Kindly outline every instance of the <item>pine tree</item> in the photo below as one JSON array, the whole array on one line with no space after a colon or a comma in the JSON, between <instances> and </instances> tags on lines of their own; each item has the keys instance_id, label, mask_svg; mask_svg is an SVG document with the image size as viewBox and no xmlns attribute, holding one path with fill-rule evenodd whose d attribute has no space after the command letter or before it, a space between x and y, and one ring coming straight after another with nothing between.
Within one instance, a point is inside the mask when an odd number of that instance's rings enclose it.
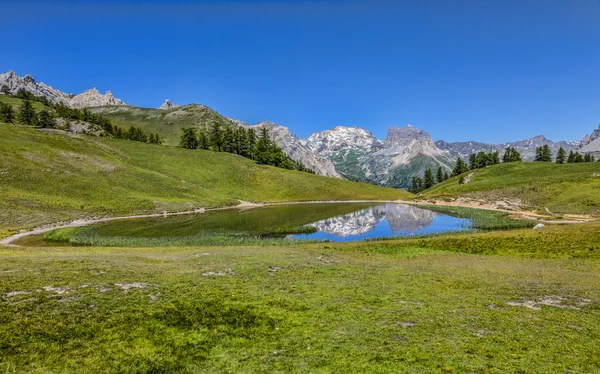
<instances>
[{"instance_id":1,"label":"pine tree","mask_svg":"<svg viewBox=\"0 0 600 374\"><path fill-rule=\"evenodd\" d=\"M424 188L427 189L432 187L435 183L432 171L430 170L432 169L427 168L424 173Z\"/></svg>"},{"instance_id":2,"label":"pine tree","mask_svg":"<svg viewBox=\"0 0 600 374\"><path fill-rule=\"evenodd\" d=\"M460 175L460 176L458 180L458 184L461 185L465 183L465 179L464 175Z\"/></svg>"},{"instance_id":3,"label":"pine tree","mask_svg":"<svg viewBox=\"0 0 600 374\"><path fill-rule=\"evenodd\" d=\"M27 99L25 99L21 105L20 108L19 115L19 119L22 124L27 125L35 125L36 118L34 109L33 108L31 102Z\"/></svg>"},{"instance_id":4,"label":"pine tree","mask_svg":"<svg viewBox=\"0 0 600 374\"><path fill-rule=\"evenodd\" d=\"M505 163L521 161L521 159L522 161L520 153L513 147L509 146L505 149L502 162Z\"/></svg>"},{"instance_id":5,"label":"pine tree","mask_svg":"<svg viewBox=\"0 0 600 374\"><path fill-rule=\"evenodd\" d=\"M539 162L551 162L552 160L552 154L550 149L548 145L543 145L545 146L537 147L536 150L536 155L534 161Z\"/></svg>"},{"instance_id":6,"label":"pine tree","mask_svg":"<svg viewBox=\"0 0 600 374\"><path fill-rule=\"evenodd\" d=\"M421 192L423 189L423 179L417 176L413 176L411 180L411 183L410 192L415 193L415 194Z\"/></svg>"},{"instance_id":7,"label":"pine tree","mask_svg":"<svg viewBox=\"0 0 600 374\"><path fill-rule=\"evenodd\" d=\"M0 88L0 92L2 92L2 94L6 95L10 95L10 90L8 86L6 85L2 85L1 90Z\"/></svg>"},{"instance_id":8,"label":"pine tree","mask_svg":"<svg viewBox=\"0 0 600 374\"><path fill-rule=\"evenodd\" d=\"M235 147L236 147L235 143L234 134L232 129L230 125L224 128L223 135L222 134L223 143L222 147L224 152L233 153L235 152Z\"/></svg>"},{"instance_id":9,"label":"pine tree","mask_svg":"<svg viewBox=\"0 0 600 374\"><path fill-rule=\"evenodd\" d=\"M43 128L53 128L55 127L55 123L54 118L51 113L49 113L46 109L42 109L38 114L37 122L38 126L39 126Z\"/></svg>"},{"instance_id":10,"label":"pine tree","mask_svg":"<svg viewBox=\"0 0 600 374\"><path fill-rule=\"evenodd\" d=\"M557 154L556 161L557 164L564 164L566 161L566 153L563 147L560 147Z\"/></svg>"},{"instance_id":11,"label":"pine tree","mask_svg":"<svg viewBox=\"0 0 600 374\"><path fill-rule=\"evenodd\" d=\"M475 153L471 153L469 157L469 168L472 169L476 169L477 167L477 156Z\"/></svg>"},{"instance_id":12,"label":"pine tree","mask_svg":"<svg viewBox=\"0 0 600 374\"><path fill-rule=\"evenodd\" d=\"M594 162L594 159L592 155L590 154L585 154L584 157L584 162Z\"/></svg>"},{"instance_id":13,"label":"pine tree","mask_svg":"<svg viewBox=\"0 0 600 374\"><path fill-rule=\"evenodd\" d=\"M13 123L14 121L14 112L11 105L9 104L1 103L0 101L0 121L8 123Z\"/></svg>"},{"instance_id":14,"label":"pine tree","mask_svg":"<svg viewBox=\"0 0 600 374\"><path fill-rule=\"evenodd\" d=\"M444 176L442 167L440 165L437 170L436 182L439 183L443 182L444 180Z\"/></svg>"},{"instance_id":15,"label":"pine tree","mask_svg":"<svg viewBox=\"0 0 600 374\"><path fill-rule=\"evenodd\" d=\"M223 135L223 131L220 124L218 123L213 123L210 129L209 137L209 141L214 150L221 151L222 151L224 143Z\"/></svg>"},{"instance_id":16,"label":"pine tree","mask_svg":"<svg viewBox=\"0 0 600 374\"><path fill-rule=\"evenodd\" d=\"M574 163L575 161L575 155L573 151L570 151L570 152L567 159L567 163Z\"/></svg>"},{"instance_id":17,"label":"pine tree","mask_svg":"<svg viewBox=\"0 0 600 374\"><path fill-rule=\"evenodd\" d=\"M198 141L196 133L196 129L192 128L182 128L183 134L180 139L180 146L187 149L197 149L198 147Z\"/></svg>"},{"instance_id":18,"label":"pine tree","mask_svg":"<svg viewBox=\"0 0 600 374\"><path fill-rule=\"evenodd\" d=\"M447 172L444 172L444 181L449 179L449 176Z\"/></svg>"},{"instance_id":19,"label":"pine tree","mask_svg":"<svg viewBox=\"0 0 600 374\"><path fill-rule=\"evenodd\" d=\"M236 130L237 136L237 140L238 144L237 153L245 157L250 157L249 147L248 142L247 134L246 130L242 127L240 127Z\"/></svg>"},{"instance_id":20,"label":"pine tree","mask_svg":"<svg viewBox=\"0 0 600 374\"><path fill-rule=\"evenodd\" d=\"M466 172L469 170L468 165L460 158L458 158L457 161L456 165L452 172L452 176L456 176Z\"/></svg>"},{"instance_id":21,"label":"pine tree","mask_svg":"<svg viewBox=\"0 0 600 374\"><path fill-rule=\"evenodd\" d=\"M255 130L253 128L249 128L246 133L246 136L248 148L248 157L254 160L255 158L255 151L256 147L257 137Z\"/></svg>"},{"instance_id":22,"label":"pine tree","mask_svg":"<svg viewBox=\"0 0 600 374\"><path fill-rule=\"evenodd\" d=\"M206 129L205 128L201 128L198 132L197 137L198 141L198 145L200 149L207 150L210 148L210 143L206 133Z\"/></svg>"},{"instance_id":23,"label":"pine tree","mask_svg":"<svg viewBox=\"0 0 600 374\"><path fill-rule=\"evenodd\" d=\"M260 136L256 143L255 150L255 160L260 164L272 164L274 160L273 159L272 149L271 145L271 141L269 137L268 129L264 126L260 131Z\"/></svg>"},{"instance_id":24,"label":"pine tree","mask_svg":"<svg viewBox=\"0 0 600 374\"><path fill-rule=\"evenodd\" d=\"M490 153L491 157L491 165L495 165L500 164L499 154L496 150L496 152Z\"/></svg>"}]
</instances>

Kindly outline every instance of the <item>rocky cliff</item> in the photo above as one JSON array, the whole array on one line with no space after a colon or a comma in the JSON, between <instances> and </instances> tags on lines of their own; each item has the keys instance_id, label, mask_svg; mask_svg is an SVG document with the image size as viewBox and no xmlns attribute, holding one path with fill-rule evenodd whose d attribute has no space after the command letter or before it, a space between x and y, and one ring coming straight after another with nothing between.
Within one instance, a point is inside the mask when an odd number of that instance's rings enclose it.
<instances>
[{"instance_id":1,"label":"rocky cliff","mask_svg":"<svg viewBox=\"0 0 600 374\"><path fill-rule=\"evenodd\" d=\"M41 82L38 83L32 76L28 74L20 78L14 71L9 71L0 75L0 88L6 86L11 94L16 94L21 88L29 92L36 96L44 96L51 102L55 104L60 104L75 108L93 107L115 105L126 105L123 101L114 97L109 90L103 96L95 87L77 95L71 95L56 89Z\"/></svg>"}]
</instances>

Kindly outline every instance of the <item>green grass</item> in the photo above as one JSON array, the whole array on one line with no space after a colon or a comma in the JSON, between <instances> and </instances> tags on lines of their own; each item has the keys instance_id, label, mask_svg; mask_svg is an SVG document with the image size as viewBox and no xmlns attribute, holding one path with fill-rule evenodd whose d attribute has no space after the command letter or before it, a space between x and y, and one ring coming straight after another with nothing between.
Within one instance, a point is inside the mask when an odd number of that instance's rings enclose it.
<instances>
[{"instance_id":1,"label":"green grass","mask_svg":"<svg viewBox=\"0 0 600 374\"><path fill-rule=\"evenodd\" d=\"M146 108L115 106L91 108L92 112L100 114L105 117L110 119L113 124L125 128L132 126L139 127L146 133L158 133L161 138L164 139L164 144L173 146L178 145L182 134L181 128L192 127L199 127L218 123L225 127L231 124L228 119L208 107L198 104L194 104L166 110Z\"/></svg>"},{"instance_id":2,"label":"green grass","mask_svg":"<svg viewBox=\"0 0 600 374\"><path fill-rule=\"evenodd\" d=\"M0 249L0 372L90 373L207 372L214 373L237 372L342 372L413 373L600 372L600 300L599 223L585 225L457 235L440 238L410 239L385 242L331 243L269 247L105 248L89 247Z\"/></svg>"},{"instance_id":3,"label":"green grass","mask_svg":"<svg viewBox=\"0 0 600 374\"><path fill-rule=\"evenodd\" d=\"M12 106L15 111L15 115L19 114L18 113L19 108L24 100L18 98L12 97L6 95L0 94L0 102L4 103L9 104ZM37 111L44 109L48 109L50 108L44 106L42 103L35 101L30 101L34 109Z\"/></svg>"},{"instance_id":4,"label":"green grass","mask_svg":"<svg viewBox=\"0 0 600 374\"><path fill-rule=\"evenodd\" d=\"M256 202L306 201L311 200L398 199L410 196L407 192L255 164L250 160L231 154L197 150L191 150L81 135L71 135L59 130L45 131L17 127L7 124L0 124L0 237L18 229L82 217L189 210L201 207L215 207L237 205L237 199Z\"/></svg>"},{"instance_id":5,"label":"green grass","mask_svg":"<svg viewBox=\"0 0 600 374\"><path fill-rule=\"evenodd\" d=\"M536 224L534 221L510 218L509 214L504 212L451 206L429 205L420 206L422 207L437 212L446 214L457 217L470 219L473 223L473 227L480 230L502 230L511 229L532 227Z\"/></svg>"},{"instance_id":6,"label":"green grass","mask_svg":"<svg viewBox=\"0 0 600 374\"><path fill-rule=\"evenodd\" d=\"M535 162L529 163L518 162L497 165L473 171L472 181L459 186L457 177L452 178L433 187L423 193L424 198L455 198L461 196L487 200L520 199L525 208L540 209L547 207L552 213L577 213L600 214L600 163L555 164Z\"/></svg>"}]
</instances>

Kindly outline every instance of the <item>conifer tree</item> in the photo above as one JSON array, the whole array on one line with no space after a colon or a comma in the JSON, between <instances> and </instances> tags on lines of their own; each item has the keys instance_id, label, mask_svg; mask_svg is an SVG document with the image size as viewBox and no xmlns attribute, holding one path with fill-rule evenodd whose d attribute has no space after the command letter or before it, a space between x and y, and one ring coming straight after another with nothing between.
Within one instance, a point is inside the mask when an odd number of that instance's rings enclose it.
<instances>
[{"instance_id":1,"label":"conifer tree","mask_svg":"<svg viewBox=\"0 0 600 374\"><path fill-rule=\"evenodd\" d=\"M43 128L53 128L55 127L55 123L54 118L46 109L42 109L38 114L37 122L38 126L42 127Z\"/></svg>"},{"instance_id":2,"label":"conifer tree","mask_svg":"<svg viewBox=\"0 0 600 374\"><path fill-rule=\"evenodd\" d=\"M449 179L449 176L447 172L444 172L444 181Z\"/></svg>"},{"instance_id":3,"label":"conifer tree","mask_svg":"<svg viewBox=\"0 0 600 374\"><path fill-rule=\"evenodd\" d=\"M574 163L575 161L575 155L573 151L570 151L567 159L567 163Z\"/></svg>"},{"instance_id":4,"label":"conifer tree","mask_svg":"<svg viewBox=\"0 0 600 374\"><path fill-rule=\"evenodd\" d=\"M224 130L223 131L222 140L223 138L222 147L222 151L230 153L234 153L235 146L234 141L234 135L231 126L226 126Z\"/></svg>"},{"instance_id":5,"label":"conifer tree","mask_svg":"<svg viewBox=\"0 0 600 374\"><path fill-rule=\"evenodd\" d=\"M223 136L223 131L220 124L215 122L216 123L213 123L210 129L209 138L210 143L214 150L221 151L223 150L224 141Z\"/></svg>"},{"instance_id":6,"label":"conifer tree","mask_svg":"<svg viewBox=\"0 0 600 374\"><path fill-rule=\"evenodd\" d=\"M1 103L0 101L0 121L8 123L14 123L14 112L11 105L9 104Z\"/></svg>"},{"instance_id":7,"label":"conifer tree","mask_svg":"<svg viewBox=\"0 0 600 374\"><path fill-rule=\"evenodd\" d=\"M183 134L180 139L180 146L187 149L197 149L198 147L198 141L196 133L196 129L192 128L182 128Z\"/></svg>"},{"instance_id":8,"label":"conifer tree","mask_svg":"<svg viewBox=\"0 0 600 374\"><path fill-rule=\"evenodd\" d=\"M536 155L534 161L539 162L551 162L552 160L552 154L550 149L548 145L543 145L545 146L537 147L536 150Z\"/></svg>"},{"instance_id":9,"label":"conifer tree","mask_svg":"<svg viewBox=\"0 0 600 374\"><path fill-rule=\"evenodd\" d=\"M456 165L452 172L452 176L456 176L466 172L469 170L468 165L460 158L458 158L456 164Z\"/></svg>"},{"instance_id":10,"label":"conifer tree","mask_svg":"<svg viewBox=\"0 0 600 374\"><path fill-rule=\"evenodd\" d=\"M427 189L432 187L435 183L432 171L430 170L432 169L427 168L424 173L424 188Z\"/></svg>"},{"instance_id":11,"label":"conifer tree","mask_svg":"<svg viewBox=\"0 0 600 374\"><path fill-rule=\"evenodd\" d=\"M255 158L255 152L256 148L257 136L255 131L253 128L249 128L246 132L246 136L248 148L248 157L254 160Z\"/></svg>"},{"instance_id":12,"label":"conifer tree","mask_svg":"<svg viewBox=\"0 0 600 374\"><path fill-rule=\"evenodd\" d=\"M410 192L415 193L415 194L421 192L423 189L423 179L417 176L413 176L411 180L411 183Z\"/></svg>"},{"instance_id":13,"label":"conifer tree","mask_svg":"<svg viewBox=\"0 0 600 374\"><path fill-rule=\"evenodd\" d=\"M35 125L36 115L35 117L35 112L30 101L26 98L21 105L20 108L19 115L19 119L22 124L27 125Z\"/></svg>"},{"instance_id":14,"label":"conifer tree","mask_svg":"<svg viewBox=\"0 0 600 374\"><path fill-rule=\"evenodd\" d=\"M444 176L442 167L440 165L437 170L436 182L439 183L443 182L444 180Z\"/></svg>"},{"instance_id":15,"label":"conifer tree","mask_svg":"<svg viewBox=\"0 0 600 374\"><path fill-rule=\"evenodd\" d=\"M557 164L564 164L566 161L566 153L563 147L560 147L557 154L556 161Z\"/></svg>"},{"instance_id":16,"label":"conifer tree","mask_svg":"<svg viewBox=\"0 0 600 374\"><path fill-rule=\"evenodd\" d=\"M0 92L2 92L2 94L6 95L10 95L10 90L8 86L6 85L2 85L1 90L0 88Z\"/></svg>"},{"instance_id":17,"label":"conifer tree","mask_svg":"<svg viewBox=\"0 0 600 374\"><path fill-rule=\"evenodd\" d=\"M200 149L207 150L210 148L210 143L206 133L206 129L204 127L199 130L197 134L198 146Z\"/></svg>"},{"instance_id":18,"label":"conifer tree","mask_svg":"<svg viewBox=\"0 0 600 374\"><path fill-rule=\"evenodd\" d=\"M505 163L521 161L521 157L520 153L513 147L509 146L505 149L502 162Z\"/></svg>"}]
</instances>

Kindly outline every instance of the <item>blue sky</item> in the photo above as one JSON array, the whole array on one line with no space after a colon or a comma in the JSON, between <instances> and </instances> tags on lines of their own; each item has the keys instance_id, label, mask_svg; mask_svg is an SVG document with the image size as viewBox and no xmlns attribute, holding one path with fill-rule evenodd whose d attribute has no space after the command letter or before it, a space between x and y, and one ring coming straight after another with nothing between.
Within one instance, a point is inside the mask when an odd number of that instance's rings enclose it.
<instances>
[{"instance_id":1,"label":"blue sky","mask_svg":"<svg viewBox=\"0 0 600 374\"><path fill-rule=\"evenodd\" d=\"M450 141L474 140L499 143L543 134L554 140L575 140L592 131L600 122L600 0L530 1L502 0L357 1L272 1L84 2L0 1L0 14L12 14L0 23L2 35L11 36L2 43L1 71L14 70L20 75L29 74L63 91L77 93L94 86L103 91L108 90L131 105L158 107L166 97L178 103L203 103L228 116L253 123L266 119L289 127L301 137L339 125L366 127L383 139L389 126L413 125L431 132L432 138Z\"/></svg>"}]
</instances>

